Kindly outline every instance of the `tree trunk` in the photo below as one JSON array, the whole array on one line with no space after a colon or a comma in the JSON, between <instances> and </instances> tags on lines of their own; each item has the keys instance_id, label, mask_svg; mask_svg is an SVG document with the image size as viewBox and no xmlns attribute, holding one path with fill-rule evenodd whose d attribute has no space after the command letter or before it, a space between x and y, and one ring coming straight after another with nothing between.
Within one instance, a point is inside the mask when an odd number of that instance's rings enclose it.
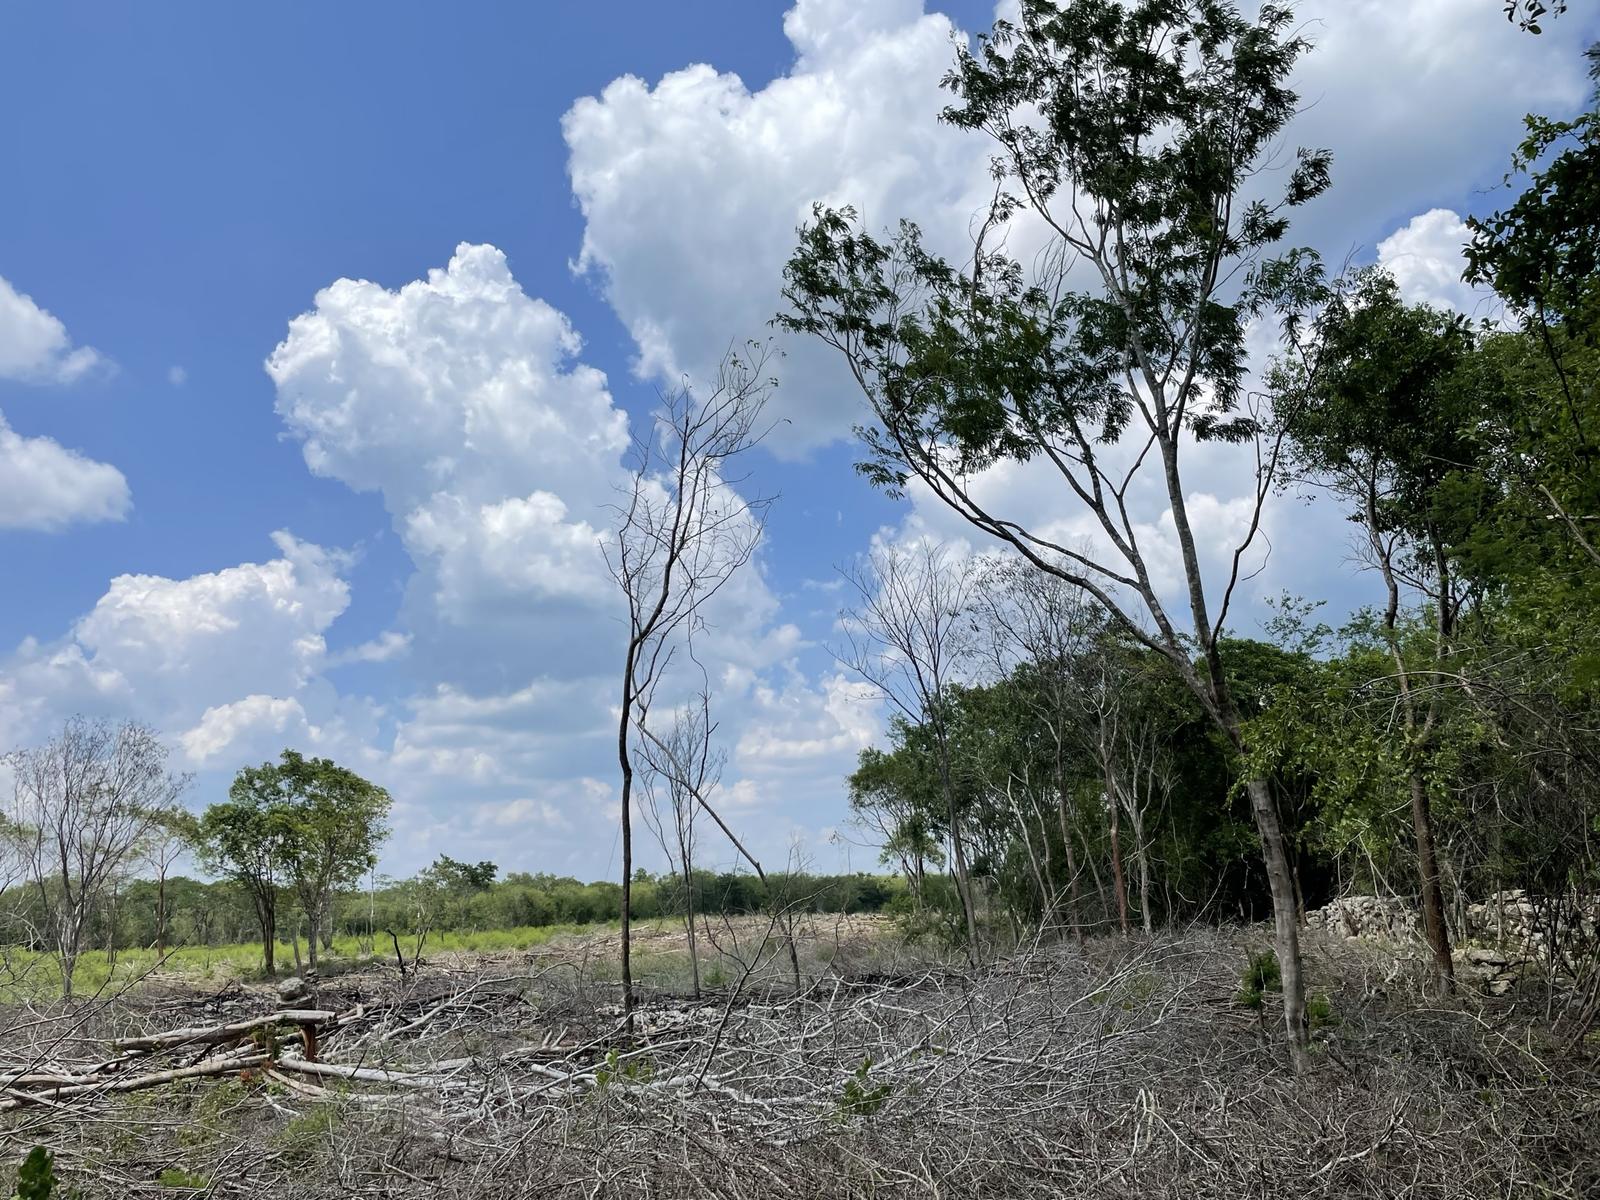
<instances>
[{"instance_id":1,"label":"tree trunk","mask_svg":"<svg viewBox=\"0 0 1600 1200\"><path fill-rule=\"evenodd\" d=\"M1262 847L1273 904L1276 949L1283 991L1285 1021L1296 1070L1304 1070L1308 1064L1306 1052L1309 1040L1294 888L1281 820L1268 780L1263 777L1247 780L1247 790Z\"/></svg>"},{"instance_id":2,"label":"tree trunk","mask_svg":"<svg viewBox=\"0 0 1600 1200\"><path fill-rule=\"evenodd\" d=\"M1433 957L1440 984L1447 993L1454 989L1453 957L1444 916L1444 908L1429 801L1425 782L1420 772L1413 771L1410 777L1411 807L1421 884L1425 932Z\"/></svg>"},{"instance_id":3,"label":"tree trunk","mask_svg":"<svg viewBox=\"0 0 1600 1200\"><path fill-rule=\"evenodd\" d=\"M636 699L634 691L638 649L637 635L629 645L625 660L617 742L617 749L621 778L620 832L622 867L620 910L620 982L622 1006L626 1031L631 1035L633 1028L634 998L631 969L631 896L632 874L631 799L634 774L628 740Z\"/></svg>"},{"instance_id":4,"label":"tree trunk","mask_svg":"<svg viewBox=\"0 0 1600 1200\"><path fill-rule=\"evenodd\" d=\"M1125 937L1129 932L1126 886L1120 850L1119 823L1119 804L1117 799L1115 771L1108 754L1103 761L1105 799L1108 811L1110 847L1114 889L1120 931Z\"/></svg>"},{"instance_id":5,"label":"tree trunk","mask_svg":"<svg viewBox=\"0 0 1600 1200\"><path fill-rule=\"evenodd\" d=\"M1130 805L1130 819L1135 840L1135 857L1139 880L1140 903L1142 928L1147 935L1153 932L1151 909L1151 883L1148 848L1144 834L1144 825L1142 811Z\"/></svg>"},{"instance_id":6,"label":"tree trunk","mask_svg":"<svg viewBox=\"0 0 1600 1200\"><path fill-rule=\"evenodd\" d=\"M1059 802L1059 814L1066 868L1068 876L1069 918L1075 939L1080 948L1085 943L1077 862L1070 821L1069 790L1062 784L1058 788Z\"/></svg>"},{"instance_id":7,"label":"tree trunk","mask_svg":"<svg viewBox=\"0 0 1600 1200\"><path fill-rule=\"evenodd\" d=\"M964 841L962 837L954 788L950 776L947 748L941 728L935 732L939 753L939 766L942 789L945 797L958 895L962 905L968 942L967 955L970 965L976 966L979 960L975 913Z\"/></svg>"},{"instance_id":8,"label":"tree trunk","mask_svg":"<svg viewBox=\"0 0 1600 1200\"><path fill-rule=\"evenodd\" d=\"M627 742L626 710L619 740L622 764L621 814L620 819L622 866L622 881L620 907L620 982L624 1020L630 1034L633 1027L634 998L631 969L631 906L632 856L630 806L633 774L626 743Z\"/></svg>"},{"instance_id":9,"label":"tree trunk","mask_svg":"<svg viewBox=\"0 0 1600 1200\"><path fill-rule=\"evenodd\" d=\"M322 916L320 907L307 911L307 943L309 962L310 967L314 969L318 966L319 932Z\"/></svg>"},{"instance_id":10,"label":"tree trunk","mask_svg":"<svg viewBox=\"0 0 1600 1200\"><path fill-rule=\"evenodd\" d=\"M166 876L164 872L159 875L157 884L156 945L158 959L166 957Z\"/></svg>"},{"instance_id":11,"label":"tree trunk","mask_svg":"<svg viewBox=\"0 0 1600 1200\"><path fill-rule=\"evenodd\" d=\"M685 891L685 922L687 938L687 947L690 960L693 998L698 1001L701 997L701 983L696 941L694 891L691 841L684 834L684 807L680 804L675 807L679 835L680 861L682 865ZM692 808L689 812L692 818Z\"/></svg>"},{"instance_id":12,"label":"tree trunk","mask_svg":"<svg viewBox=\"0 0 1600 1200\"><path fill-rule=\"evenodd\" d=\"M264 968L265 973L269 978L275 974L275 944L276 936L275 903L271 897L257 897L256 904L257 914L263 940Z\"/></svg>"},{"instance_id":13,"label":"tree trunk","mask_svg":"<svg viewBox=\"0 0 1600 1200\"><path fill-rule=\"evenodd\" d=\"M701 1000L701 983L696 941L695 916L692 894L686 894L686 918L687 946L691 968L692 994L696 1001Z\"/></svg>"}]
</instances>

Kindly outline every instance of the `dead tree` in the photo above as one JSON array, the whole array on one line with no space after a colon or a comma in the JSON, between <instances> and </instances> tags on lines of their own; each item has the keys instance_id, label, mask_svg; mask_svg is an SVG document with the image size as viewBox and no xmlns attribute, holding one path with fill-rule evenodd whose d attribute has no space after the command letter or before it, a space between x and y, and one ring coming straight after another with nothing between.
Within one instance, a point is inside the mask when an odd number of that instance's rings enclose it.
<instances>
[{"instance_id":1,"label":"dead tree","mask_svg":"<svg viewBox=\"0 0 1600 1200\"><path fill-rule=\"evenodd\" d=\"M686 894L686 926L695 998L701 997L694 918L692 865L695 813L704 811L753 870L767 894L774 921L782 927L796 995L802 987L791 900L786 890L778 893L761 865L708 799L719 787L725 755L712 749L716 725L710 718L710 688L704 685L696 697L677 713L667 735L657 734L649 722L650 696L641 697L637 750L646 768L646 787L653 792L653 781L659 779L668 789ZM664 827L658 816L654 819L657 835L671 860Z\"/></svg>"},{"instance_id":2,"label":"dead tree","mask_svg":"<svg viewBox=\"0 0 1600 1200\"><path fill-rule=\"evenodd\" d=\"M74 973L90 920L112 882L159 820L189 784L189 777L170 774L166 767L167 750L152 730L131 721L119 725L76 717L67 721L60 734L40 747L15 751L7 759L13 778L13 798L4 829L16 846L37 899L39 915L50 947L59 962L64 998L72 997Z\"/></svg>"},{"instance_id":3,"label":"dead tree","mask_svg":"<svg viewBox=\"0 0 1600 1200\"><path fill-rule=\"evenodd\" d=\"M976 573L970 561L960 559L944 546L923 540L908 546L881 543L843 574L857 602L840 613L845 641L833 654L842 665L873 686L910 727L925 729L930 735L944 808L954 877L963 913L969 960L976 964L979 948L975 909L961 806L955 784L949 723L946 711L947 694L973 650L970 616Z\"/></svg>"},{"instance_id":4,"label":"dead tree","mask_svg":"<svg viewBox=\"0 0 1600 1200\"><path fill-rule=\"evenodd\" d=\"M709 392L702 398L687 384L665 396L648 432L635 440L633 474L616 509L617 524L604 549L607 565L625 600L627 624L617 731L617 752L621 778L620 836L622 863L620 977L624 1012L630 1021L634 1003L631 968L632 809L635 773L634 740L642 702L647 705L682 638L694 631L702 607L750 559L760 539L770 499L741 497L728 468L761 440L767 430L762 415L775 383L763 373L769 351L753 343L748 356L727 355Z\"/></svg>"},{"instance_id":5,"label":"dead tree","mask_svg":"<svg viewBox=\"0 0 1600 1200\"><path fill-rule=\"evenodd\" d=\"M712 750L716 726L710 716L709 689L703 689L697 699L677 710L665 735L656 736L645 720L640 720L638 749L644 764L643 785L650 804L640 809L682 882L684 898L684 923L691 969L692 995L697 1001L702 995L695 921L694 859L699 798L719 785L726 752Z\"/></svg>"}]
</instances>

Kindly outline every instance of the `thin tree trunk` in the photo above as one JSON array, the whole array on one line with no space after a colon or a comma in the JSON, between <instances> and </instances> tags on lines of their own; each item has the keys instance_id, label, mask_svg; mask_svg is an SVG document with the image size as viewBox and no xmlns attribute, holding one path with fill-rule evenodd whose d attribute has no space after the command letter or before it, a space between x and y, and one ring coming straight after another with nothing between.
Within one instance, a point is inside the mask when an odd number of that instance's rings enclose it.
<instances>
[{"instance_id":1,"label":"thin tree trunk","mask_svg":"<svg viewBox=\"0 0 1600 1200\"><path fill-rule=\"evenodd\" d=\"M1105 800L1108 809L1110 848L1115 898L1120 931L1125 937L1129 932L1129 925L1126 887L1120 850L1119 821L1119 804L1117 799L1115 770L1110 757L1102 747Z\"/></svg>"},{"instance_id":2,"label":"thin tree trunk","mask_svg":"<svg viewBox=\"0 0 1600 1200\"><path fill-rule=\"evenodd\" d=\"M265 973L269 978L275 974L275 944L276 936L275 905L271 899L266 897L258 897L256 903L257 913L263 940L264 968Z\"/></svg>"},{"instance_id":3,"label":"thin tree trunk","mask_svg":"<svg viewBox=\"0 0 1600 1200\"><path fill-rule=\"evenodd\" d=\"M1410 778L1411 806L1421 885L1425 932L1434 958L1436 971L1447 992L1454 988L1453 961L1447 928L1445 923L1442 890L1436 855L1429 800L1424 779L1418 771L1412 771Z\"/></svg>"},{"instance_id":4,"label":"thin tree trunk","mask_svg":"<svg viewBox=\"0 0 1600 1200\"><path fill-rule=\"evenodd\" d=\"M1293 883L1281 820L1268 780L1262 777L1247 780L1247 790L1261 842L1273 905L1276 949L1284 998L1285 1021L1297 1070L1303 1070L1309 1065L1306 1050L1310 1038L1305 1009L1305 993Z\"/></svg>"},{"instance_id":5,"label":"thin tree trunk","mask_svg":"<svg viewBox=\"0 0 1600 1200\"><path fill-rule=\"evenodd\" d=\"M979 950L973 898L971 892L970 877L953 784L950 778L947 748L945 744L942 730L937 730L936 736L940 756L939 765L942 787L944 791L958 894L962 905L968 941L967 954L969 964L976 966L979 960Z\"/></svg>"},{"instance_id":6,"label":"thin tree trunk","mask_svg":"<svg viewBox=\"0 0 1600 1200\"><path fill-rule=\"evenodd\" d=\"M695 922L694 888L692 868L692 852L689 839L684 836L684 806L679 802L675 807L675 815L678 825L680 856L683 871L685 894L685 920L688 952L690 960L693 998L698 1001L701 997L701 983L696 941ZM692 807L688 811L692 820Z\"/></svg>"},{"instance_id":7,"label":"thin tree trunk","mask_svg":"<svg viewBox=\"0 0 1600 1200\"><path fill-rule=\"evenodd\" d=\"M1084 933L1076 853L1071 828L1069 790L1064 784L1058 784L1059 814L1066 868L1068 875L1069 916L1075 940L1081 949L1084 943Z\"/></svg>"},{"instance_id":8,"label":"thin tree trunk","mask_svg":"<svg viewBox=\"0 0 1600 1200\"><path fill-rule=\"evenodd\" d=\"M1139 810L1130 808L1130 818L1135 839L1135 857L1139 880L1140 901L1142 928L1147 935L1153 932L1151 909L1151 878L1150 874L1148 848L1144 834L1143 814Z\"/></svg>"},{"instance_id":9,"label":"thin tree trunk","mask_svg":"<svg viewBox=\"0 0 1600 1200\"><path fill-rule=\"evenodd\" d=\"M319 931L322 915L320 907L308 911L307 916L308 935L307 940L309 963L310 967L314 969L318 967Z\"/></svg>"},{"instance_id":10,"label":"thin tree trunk","mask_svg":"<svg viewBox=\"0 0 1600 1200\"><path fill-rule=\"evenodd\" d=\"M157 915L156 946L158 959L166 957L166 876L164 871L158 876L157 899Z\"/></svg>"},{"instance_id":11,"label":"thin tree trunk","mask_svg":"<svg viewBox=\"0 0 1600 1200\"><path fill-rule=\"evenodd\" d=\"M634 998L631 968L631 894L632 872L631 800L633 772L628 743L628 734L634 706L633 686L636 663L636 646L630 645L625 665L623 698L618 733L618 755L622 778L620 822L622 877L620 908L620 982L624 1019L627 1030L631 1035L633 1027Z\"/></svg>"}]
</instances>

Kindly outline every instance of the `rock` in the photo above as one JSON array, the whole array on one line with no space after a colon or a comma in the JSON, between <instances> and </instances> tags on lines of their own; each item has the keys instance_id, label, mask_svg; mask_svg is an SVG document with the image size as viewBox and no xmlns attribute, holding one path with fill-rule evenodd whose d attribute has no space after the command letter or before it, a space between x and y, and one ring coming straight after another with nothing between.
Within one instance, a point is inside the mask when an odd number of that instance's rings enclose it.
<instances>
[{"instance_id":1,"label":"rock","mask_svg":"<svg viewBox=\"0 0 1600 1200\"><path fill-rule=\"evenodd\" d=\"M299 976L291 976L277 983L277 991L280 999L286 1002L294 1002L306 999L310 996L311 989L307 981Z\"/></svg>"}]
</instances>

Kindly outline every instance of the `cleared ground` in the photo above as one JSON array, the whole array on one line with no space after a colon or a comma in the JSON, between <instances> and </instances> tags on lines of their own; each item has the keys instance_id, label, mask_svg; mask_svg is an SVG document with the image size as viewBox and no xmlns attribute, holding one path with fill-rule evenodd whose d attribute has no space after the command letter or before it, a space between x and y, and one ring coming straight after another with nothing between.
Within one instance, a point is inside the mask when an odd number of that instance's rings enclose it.
<instances>
[{"instance_id":1,"label":"cleared ground","mask_svg":"<svg viewBox=\"0 0 1600 1200\"><path fill-rule=\"evenodd\" d=\"M314 1054L290 1022L236 1039L114 1051L113 1039L242 1023L285 1006L272 986L246 982L212 985L172 972L73 1011L13 1003L0 1021L6 1071L104 1072L90 1089L44 1102L19 1102L3 1119L10 1162L35 1143L52 1147L67 1182L92 1196L788 1196L1391 1197L1593 1196L1600 1193L1600 1045L1551 1023L1550 993L1531 977L1501 996L1425 997L1419 970L1382 947L1312 934L1307 952L1319 1023L1312 1070L1296 1077L1282 1048L1272 994L1258 1011L1239 1004L1240 974L1264 932L1197 930L1150 940L1033 945L974 971L924 947L904 947L883 921L816 917L796 931L804 990L794 996L783 931L755 918L723 926L705 953L707 995L698 1003L674 995L686 974L680 931L654 927L638 948L647 1001L630 1036L615 1006L613 932L565 935L524 951L438 953L405 977L382 961L323 981L295 1007L318 1014ZM217 1066L215 1072L113 1094L114 1081Z\"/></svg>"}]
</instances>

